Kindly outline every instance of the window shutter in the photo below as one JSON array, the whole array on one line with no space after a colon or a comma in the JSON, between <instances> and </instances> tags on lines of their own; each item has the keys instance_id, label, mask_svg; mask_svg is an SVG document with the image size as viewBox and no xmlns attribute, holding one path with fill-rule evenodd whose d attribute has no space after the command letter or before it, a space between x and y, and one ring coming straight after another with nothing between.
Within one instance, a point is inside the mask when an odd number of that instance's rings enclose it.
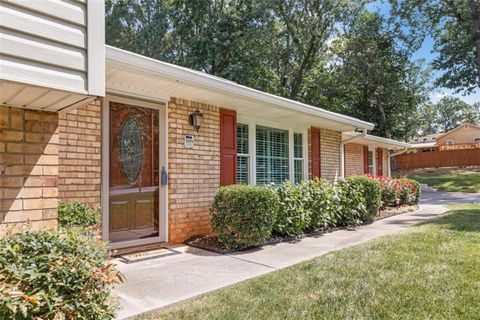
<instances>
[{"instance_id":1,"label":"window shutter","mask_svg":"<svg viewBox=\"0 0 480 320\"><path fill-rule=\"evenodd\" d=\"M319 179L321 176L321 156L320 135L320 129L316 128L311 128L311 155L312 169L312 173L311 171L312 178L318 177Z\"/></svg>"},{"instance_id":2,"label":"window shutter","mask_svg":"<svg viewBox=\"0 0 480 320\"><path fill-rule=\"evenodd\" d=\"M383 155L382 151L384 151L380 148L377 148L377 175L383 175Z\"/></svg>"},{"instance_id":3,"label":"window shutter","mask_svg":"<svg viewBox=\"0 0 480 320\"><path fill-rule=\"evenodd\" d=\"M220 109L220 185L222 186L234 184L236 183L237 150L236 131L236 112L232 110Z\"/></svg>"},{"instance_id":4,"label":"window shutter","mask_svg":"<svg viewBox=\"0 0 480 320\"><path fill-rule=\"evenodd\" d=\"M363 146L363 152L364 168L364 173L367 174L369 173L369 169L368 156L368 146Z\"/></svg>"}]
</instances>

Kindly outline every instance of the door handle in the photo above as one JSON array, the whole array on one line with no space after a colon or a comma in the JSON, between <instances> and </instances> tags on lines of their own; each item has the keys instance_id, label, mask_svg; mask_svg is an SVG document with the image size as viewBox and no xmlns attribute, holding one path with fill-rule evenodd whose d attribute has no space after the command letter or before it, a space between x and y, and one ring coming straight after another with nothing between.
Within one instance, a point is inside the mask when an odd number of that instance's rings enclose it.
<instances>
[{"instance_id":1,"label":"door handle","mask_svg":"<svg viewBox=\"0 0 480 320\"><path fill-rule=\"evenodd\" d=\"M168 185L168 174L164 166L162 166L161 175L161 185L164 186Z\"/></svg>"}]
</instances>

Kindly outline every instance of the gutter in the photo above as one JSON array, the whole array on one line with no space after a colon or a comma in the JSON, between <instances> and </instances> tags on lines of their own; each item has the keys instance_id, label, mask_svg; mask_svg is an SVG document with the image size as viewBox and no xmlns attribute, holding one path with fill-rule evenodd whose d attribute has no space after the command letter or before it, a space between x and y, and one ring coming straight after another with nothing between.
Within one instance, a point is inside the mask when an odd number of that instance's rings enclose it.
<instances>
[{"instance_id":1,"label":"gutter","mask_svg":"<svg viewBox=\"0 0 480 320\"><path fill-rule=\"evenodd\" d=\"M340 178L344 178L345 176L345 150L344 148L346 143L350 142L357 139L364 137L367 135L367 129L362 129L362 132L357 135L351 137L347 139L341 141L340 146Z\"/></svg>"},{"instance_id":2,"label":"gutter","mask_svg":"<svg viewBox=\"0 0 480 320\"><path fill-rule=\"evenodd\" d=\"M388 176L391 176L391 157L405 153L408 149L406 146L405 148L399 151L391 153L388 154L387 168L387 172Z\"/></svg>"}]
</instances>

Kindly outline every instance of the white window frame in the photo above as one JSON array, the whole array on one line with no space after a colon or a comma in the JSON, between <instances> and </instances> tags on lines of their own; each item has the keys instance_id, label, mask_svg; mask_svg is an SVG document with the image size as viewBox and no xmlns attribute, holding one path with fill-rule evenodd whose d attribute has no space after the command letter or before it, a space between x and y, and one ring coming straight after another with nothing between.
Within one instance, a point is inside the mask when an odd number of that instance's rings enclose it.
<instances>
[{"instance_id":1,"label":"white window frame","mask_svg":"<svg viewBox=\"0 0 480 320\"><path fill-rule=\"evenodd\" d=\"M376 175L377 171L376 158L376 148L372 146L368 146L368 151L371 152L372 152L372 171L374 171L370 174ZM370 165L369 166L370 168Z\"/></svg>"},{"instance_id":2,"label":"white window frame","mask_svg":"<svg viewBox=\"0 0 480 320\"><path fill-rule=\"evenodd\" d=\"M284 123L264 120L253 119L247 116L241 114L237 114L237 123L248 125L249 161L249 178L248 185L256 185L256 126L261 126L288 131L289 143L289 180L293 182L294 178L294 133L302 133L303 172L302 179L304 180L308 179L308 127L286 127Z\"/></svg>"},{"instance_id":3,"label":"white window frame","mask_svg":"<svg viewBox=\"0 0 480 320\"><path fill-rule=\"evenodd\" d=\"M250 158L251 158L250 139L250 124L242 122L237 121L237 127L238 125L238 124L245 125L247 126L248 130L248 152L250 152L246 154L244 153L237 153L237 172L238 170L238 157L243 157L247 158L248 169L247 180L247 185L249 185L251 180L251 175L250 173L252 169L251 167L251 163Z\"/></svg>"},{"instance_id":4,"label":"white window frame","mask_svg":"<svg viewBox=\"0 0 480 320\"><path fill-rule=\"evenodd\" d=\"M305 153L306 146L308 150L308 136L307 139L307 144L305 144L305 135L304 133L297 130L295 130L291 133L292 135L292 146L293 150L292 157L293 158L292 163L292 168L291 173L292 171L291 180L293 182L295 182L295 170L294 163L295 165L295 160L299 161L299 159L302 163L302 172L301 181L305 181L307 176L308 178L308 168L306 165L305 160L306 155L309 152ZM301 134L302 136L302 156L301 158L295 157L294 150L294 135L296 134ZM305 172L305 171L306 166L307 168L307 172Z\"/></svg>"}]
</instances>

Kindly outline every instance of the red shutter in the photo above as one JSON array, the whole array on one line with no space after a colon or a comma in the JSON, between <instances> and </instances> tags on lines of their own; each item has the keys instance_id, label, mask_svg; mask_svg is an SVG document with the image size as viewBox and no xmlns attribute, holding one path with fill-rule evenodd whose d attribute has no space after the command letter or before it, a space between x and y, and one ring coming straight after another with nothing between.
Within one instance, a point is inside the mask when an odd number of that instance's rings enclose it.
<instances>
[{"instance_id":1,"label":"red shutter","mask_svg":"<svg viewBox=\"0 0 480 320\"><path fill-rule=\"evenodd\" d=\"M236 112L232 110L220 109L220 185L222 186L234 184L236 183L237 159L236 124Z\"/></svg>"},{"instance_id":2,"label":"red shutter","mask_svg":"<svg viewBox=\"0 0 480 320\"><path fill-rule=\"evenodd\" d=\"M311 154L312 170L311 175L312 173L312 178L319 177L321 177L321 156L320 135L320 130L317 128L312 128L311 131Z\"/></svg>"},{"instance_id":3,"label":"red shutter","mask_svg":"<svg viewBox=\"0 0 480 320\"><path fill-rule=\"evenodd\" d=\"M377 175L382 176L383 174L383 153L381 148L377 148Z\"/></svg>"},{"instance_id":4,"label":"red shutter","mask_svg":"<svg viewBox=\"0 0 480 320\"><path fill-rule=\"evenodd\" d=\"M368 146L363 146L363 151L364 155L363 160L364 158L364 173L367 174L369 173L369 169L368 156Z\"/></svg>"}]
</instances>

